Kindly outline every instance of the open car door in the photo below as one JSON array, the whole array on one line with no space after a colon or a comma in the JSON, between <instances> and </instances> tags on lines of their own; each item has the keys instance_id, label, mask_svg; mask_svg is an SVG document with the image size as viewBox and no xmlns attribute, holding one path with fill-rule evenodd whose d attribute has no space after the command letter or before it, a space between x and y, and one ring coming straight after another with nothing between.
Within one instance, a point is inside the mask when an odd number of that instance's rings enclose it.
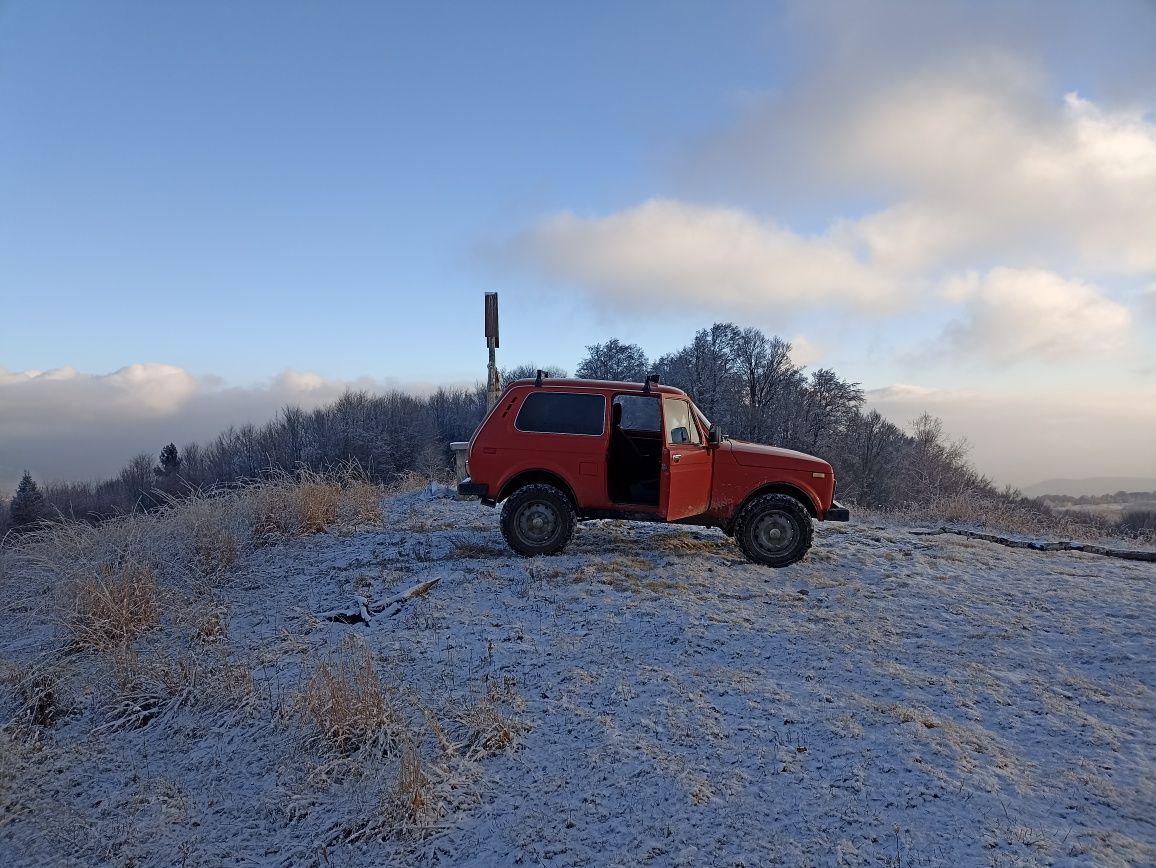
<instances>
[{"instance_id":1,"label":"open car door","mask_svg":"<svg viewBox=\"0 0 1156 868\"><path fill-rule=\"evenodd\" d=\"M706 511L709 505L712 480L713 456L706 441L706 434L699 429L687 399L674 397L663 397L663 435L662 468L660 480L660 512L667 521L699 515Z\"/></svg>"}]
</instances>

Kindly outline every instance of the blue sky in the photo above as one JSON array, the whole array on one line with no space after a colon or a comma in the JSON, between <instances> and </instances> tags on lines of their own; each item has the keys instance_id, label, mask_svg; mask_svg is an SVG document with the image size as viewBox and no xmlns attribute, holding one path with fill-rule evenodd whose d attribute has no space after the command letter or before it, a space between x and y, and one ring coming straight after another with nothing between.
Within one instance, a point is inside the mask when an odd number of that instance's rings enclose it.
<instances>
[{"instance_id":1,"label":"blue sky","mask_svg":"<svg viewBox=\"0 0 1156 868\"><path fill-rule=\"evenodd\" d=\"M484 250L536 216L557 208L612 209L661 192L670 152L726 117L726 96L766 74L766 13L740 7L707 16L676 4L515 4L443 4L19 3L8 5L0 19L0 114L7 132L0 146L0 187L7 202L0 251L22 329L4 336L7 367L51 368L66 363L94 372L152 359L242 382L273 375L289 366L332 376L391 375L409 379L464 379L477 373L480 294L505 289L515 277L484 266ZM523 313L512 292L503 312L510 351L573 365L586 337L544 336L541 311Z\"/></svg>"},{"instance_id":2,"label":"blue sky","mask_svg":"<svg viewBox=\"0 0 1156 868\"><path fill-rule=\"evenodd\" d=\"M30 464L49 477L106 474L158 436L183 442L272 411L283 401L319 402L345 386L469 382L482 375L481 293L502 293L502 362L576 365L586 344L619 336L657 355L686 344L696 328L728 319L795 340L798 360L864 383L873 404L901 424L926 408L973 443L976 465L1000 480L1024 485L1048 476L1156 475L1156 58L1156 5L1052 3L541 3L5 2L0 7L0 485ZM85 448L67 445L79 426L104 431Z\"/></svg>"}]
</instances>

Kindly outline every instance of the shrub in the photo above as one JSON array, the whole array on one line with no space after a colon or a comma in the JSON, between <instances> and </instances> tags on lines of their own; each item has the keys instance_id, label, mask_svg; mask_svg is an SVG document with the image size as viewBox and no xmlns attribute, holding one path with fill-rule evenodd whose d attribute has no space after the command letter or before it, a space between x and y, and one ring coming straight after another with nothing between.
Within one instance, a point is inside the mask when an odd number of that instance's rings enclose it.
<instances>
[{"instance_id":1,"label":"shrub","mask_svg":"<svg viewBox=\"0 0 1156 868\"><path fill-rule=\"evenodd\" d=\"M1117 525L1118 529L1125 533L1138 536L1156 533L1156 510L1134 510L1125 513L1120 519Z\"/></svg>"}]
</instances>

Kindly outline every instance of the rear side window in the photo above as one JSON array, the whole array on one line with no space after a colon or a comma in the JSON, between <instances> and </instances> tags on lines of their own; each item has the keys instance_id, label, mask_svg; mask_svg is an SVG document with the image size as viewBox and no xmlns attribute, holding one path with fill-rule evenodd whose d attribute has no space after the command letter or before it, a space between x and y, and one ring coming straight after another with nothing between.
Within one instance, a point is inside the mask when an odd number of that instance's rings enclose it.
<instances>
[{"instance_id":1,"label":"rear side window","mask_svg":"<svg viewBox=\"0 0 1156 868\"><path fill-rule=\"evenodd\" d=\"M524 432L589 435L603 435L605 422L605 399L603 395L548 392L532 392L525 399L515 421L515 428Z\"/></svg>"},{"instance_id":2,"label":"rear side window","mask_svg":"<svg viewBox=\"0 0 1156 868\"><path fill-rule=\"evenodd\" d=\"M625 430L656 432L661 431L661 416L658 396L652 397L629 395L619 395L614 398L614 405L620 406L622 410L615 410L612 415L612 421L616 421Z\"/></svg>"}]
</instances>

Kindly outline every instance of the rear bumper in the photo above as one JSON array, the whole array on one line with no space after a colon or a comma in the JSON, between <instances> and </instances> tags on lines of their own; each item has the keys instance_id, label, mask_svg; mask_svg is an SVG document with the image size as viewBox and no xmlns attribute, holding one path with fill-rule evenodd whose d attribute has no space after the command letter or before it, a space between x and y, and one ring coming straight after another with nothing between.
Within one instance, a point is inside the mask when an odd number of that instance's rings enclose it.
<instances>
[{"instance_id":1,"label":"rear bumper","mask_svg":"<svg viewBox=\"0 0 1156 868\"><path fill-rule=\"evenodd\" d=\"M839 521L844 522L849 521L850 514L848 509L834 500L831 507L824 513L824 520L829 521Z\"/></svg>"},{"instance_id":2,"label":"rear bumper","mask_svg":"<svg viewBox=\"0 0 1156 868\"><path fill-rule=\"evenodd\" d=\"M475 483L468 477L458 484L457 491L460 496L470 496L484 498L488 497L488 486L483 483Z\"/></svg>"}]
</instances>

